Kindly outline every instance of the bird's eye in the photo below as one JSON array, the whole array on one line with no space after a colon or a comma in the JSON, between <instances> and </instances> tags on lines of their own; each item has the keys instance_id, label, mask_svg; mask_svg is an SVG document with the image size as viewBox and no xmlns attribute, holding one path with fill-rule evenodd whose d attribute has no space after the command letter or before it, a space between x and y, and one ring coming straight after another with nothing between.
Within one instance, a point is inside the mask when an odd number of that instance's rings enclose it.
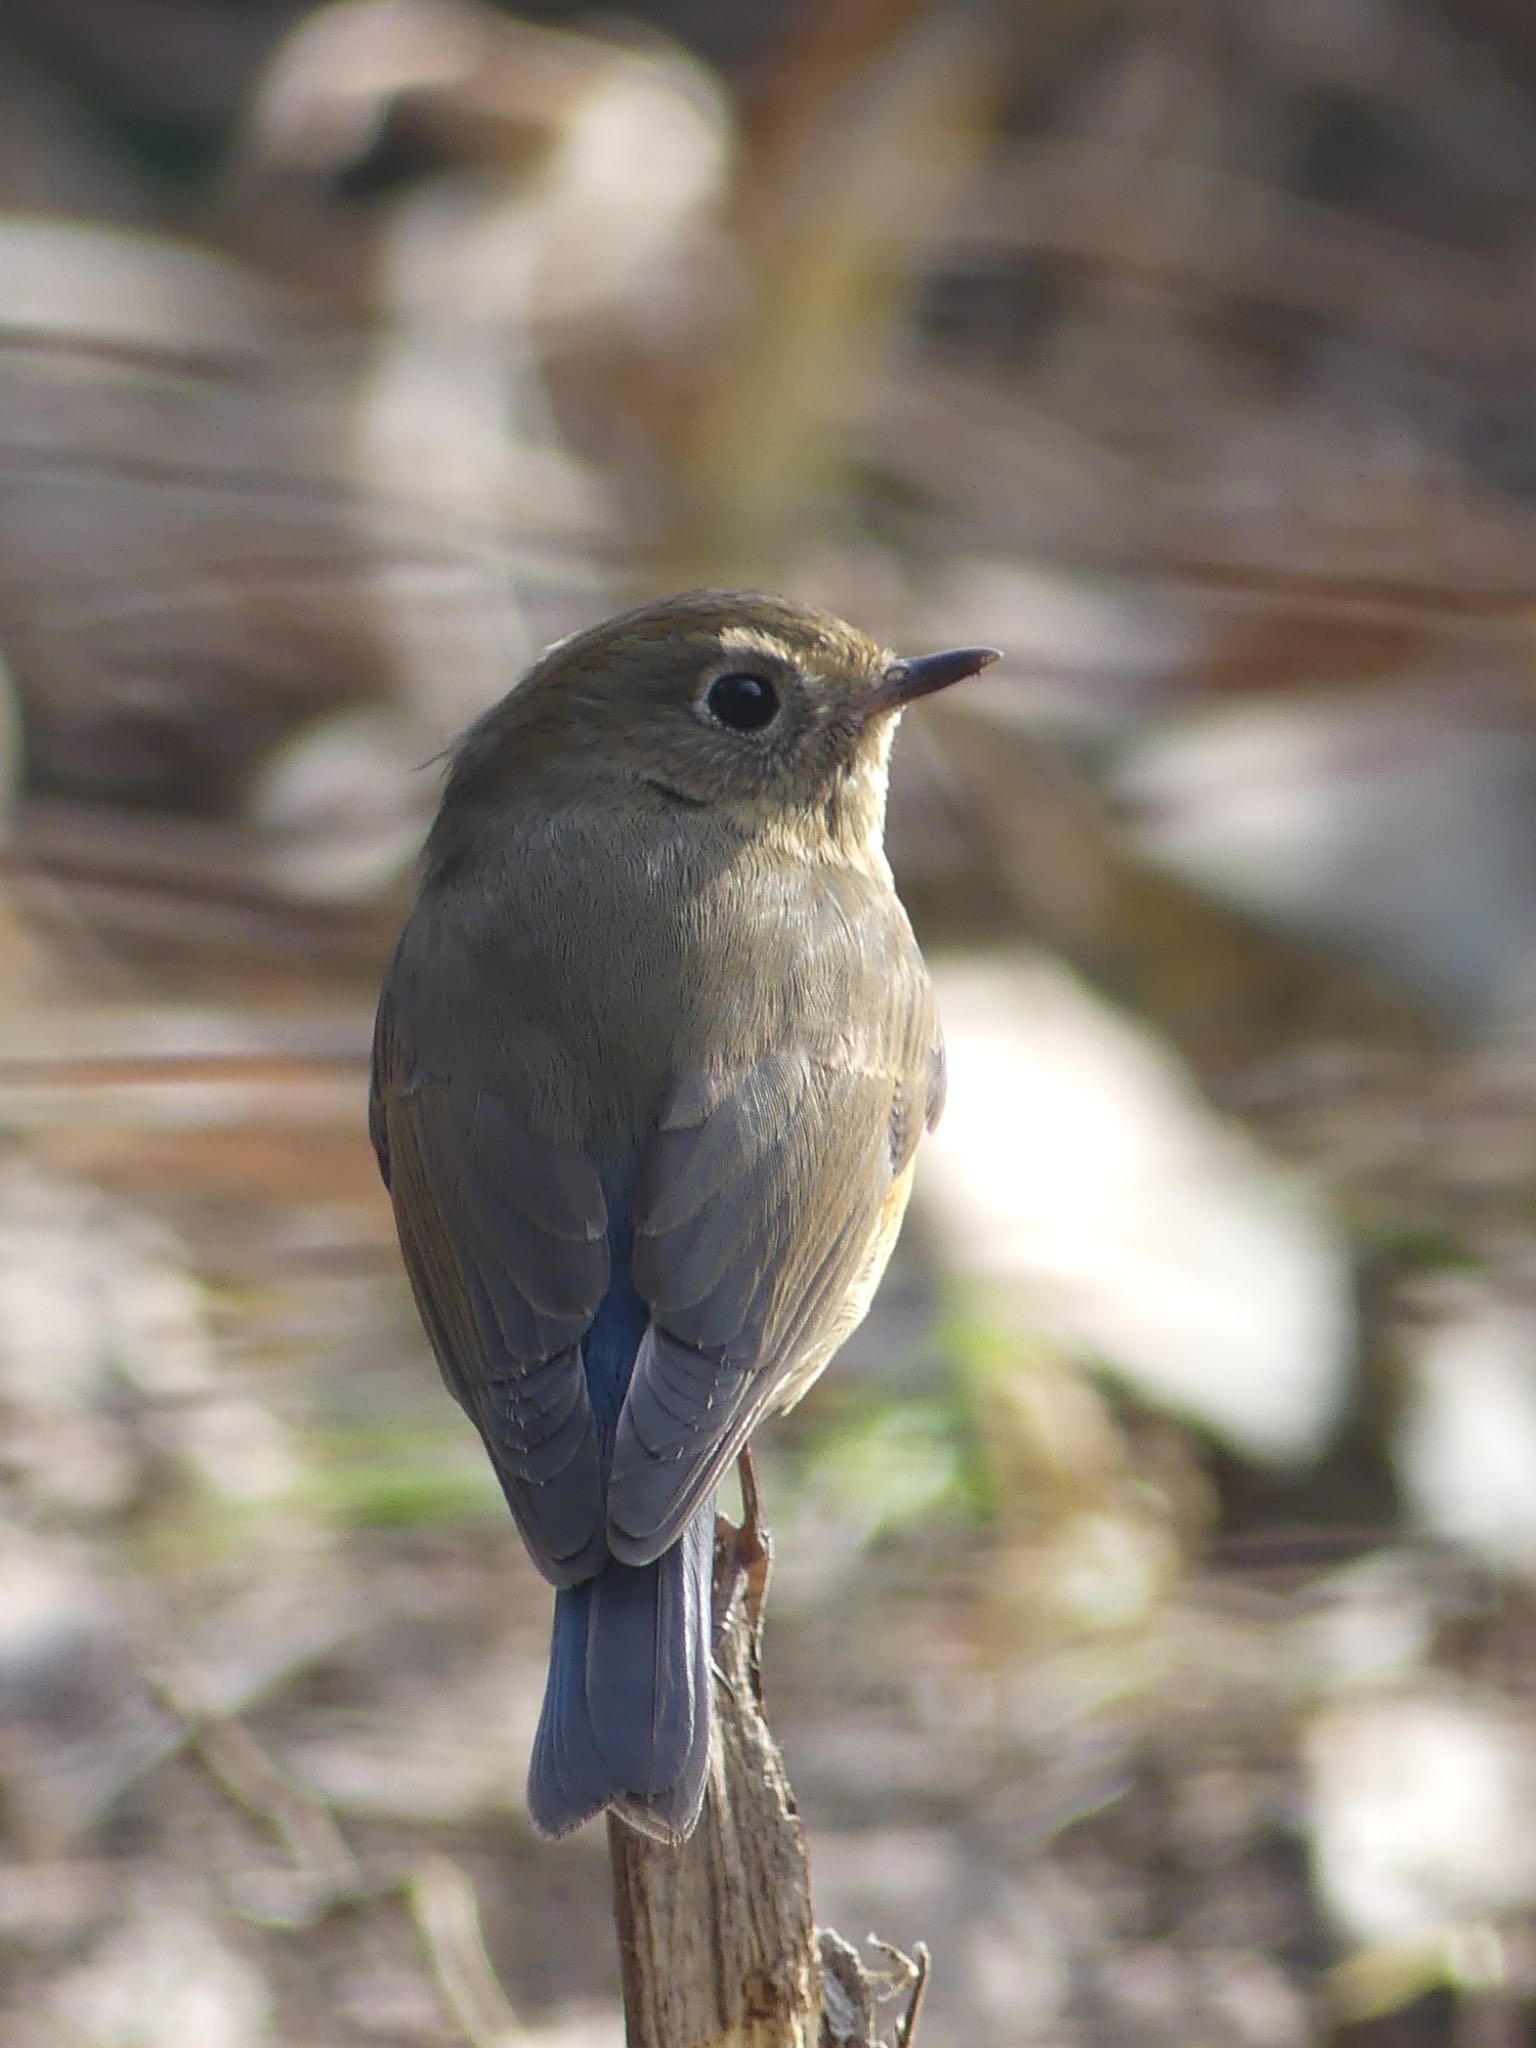
<instances>
[{"instance_id":1,"label":"bird's eye","mask_svg":"<svg viewBox=\"0 0 1536 2048\"><path fill-rule=\"evenodd\" d=\"M779 696L773 684L757 674L741 670L723 675L711 682L704 699L704 707L712 718L730 730L741 732L759 732L773 721L779 710Z\"/></svg>"}]
</instances>

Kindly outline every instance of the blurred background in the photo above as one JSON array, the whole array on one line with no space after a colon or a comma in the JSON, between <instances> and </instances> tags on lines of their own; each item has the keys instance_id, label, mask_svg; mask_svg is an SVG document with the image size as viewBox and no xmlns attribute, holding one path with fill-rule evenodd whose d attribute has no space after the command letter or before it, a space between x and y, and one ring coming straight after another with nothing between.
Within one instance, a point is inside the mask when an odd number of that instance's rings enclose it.
<instances>
[{"instance_id":1,"label":"blurred background","mask_svg":"<svg viewBox=\"0 0 1536 2048\"><path fill-rule=\"evenodd\" d=\"M0 2037L19 2048L617 2048L603 1836L536 1844L522 1807L549 1605L411 1312L362 1123L370 1011L449 738L553 637L668 588L747 582L832 606L899 648L995 641L1007 663L906 721L893 800L892 855L942 992L953 1086L898 1259L867 1327L763 1454L777 1550L766 1686L810 1833L821 1918L936 1953L921 2048L1514 2048L1536 2023L1536 17L1518 0L686 0L607 9L392 0L6 0L0 47Z\"/></svg>"}]
</instances>

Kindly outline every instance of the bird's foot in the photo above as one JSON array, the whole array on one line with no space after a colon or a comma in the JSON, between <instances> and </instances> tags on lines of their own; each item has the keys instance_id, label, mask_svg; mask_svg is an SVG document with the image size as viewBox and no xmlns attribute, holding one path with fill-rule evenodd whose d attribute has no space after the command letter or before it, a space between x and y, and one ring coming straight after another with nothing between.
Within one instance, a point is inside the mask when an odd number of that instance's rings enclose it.
<instances>
[{"instance_id":1,"label":"bird's foot","mask_svg":"<svg viewBox=\"0 0 1536 2048\"><path fill-rule=\"evenodd\" d=\"M750 1449L743 1449L738 1458L738 1470L744 1515L739 1526L717 1514L713 1590L713 1637L717 1644L738 1599L741 1595L755 1654L760 1644L772 1552L771 1539L761 1513L761 1501Z\"/></svg>"}]
</instances>

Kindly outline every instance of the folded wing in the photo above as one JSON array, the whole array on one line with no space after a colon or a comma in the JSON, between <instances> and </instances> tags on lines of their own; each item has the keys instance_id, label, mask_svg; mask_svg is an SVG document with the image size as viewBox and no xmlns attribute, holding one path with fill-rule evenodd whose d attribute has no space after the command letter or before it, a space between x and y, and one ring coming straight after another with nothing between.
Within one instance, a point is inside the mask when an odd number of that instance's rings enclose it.
<instances>
[{"instance_id":1,"label":"folded wing","mask_svg":"<svg viewBox=\"0 0 1536 2048\"><path fill-rule=\"evenodd\" d=\"M445 1382L480 1430L517 1523L540 1570L556 1586L587 1578L605 1560L602 1457L584 1375L581 1345L607 1290L609 1270L605 1204L596 1169L582 1151L535 1137L497 1094L415 1071L386 998L376 1035L369 1125L394 1207L405 1265Z\"/></svg>"},{"instance_id":2,"label":"folded wing","mask_svg":"<svg viewBox=\"0 0 1536 2048\"><path fill-rule=\"evenodd\" d=\"M888 916L820 934L822 953L846 932L847 958L836 1003L809 1003L780 1034L785 1042L744 1065L711 1065L676 1077L641 1177L633 1255L634 1284L652 1312L616 1432L608 1494L608 1541L616 1557L645 1563L673 1543L762 1415L807 1384L862 1313L894 1238L921 1129L936 1116L942 1093L942 1054L931 989L904 918L892 899Z\"/></svg>"}]
</instances>

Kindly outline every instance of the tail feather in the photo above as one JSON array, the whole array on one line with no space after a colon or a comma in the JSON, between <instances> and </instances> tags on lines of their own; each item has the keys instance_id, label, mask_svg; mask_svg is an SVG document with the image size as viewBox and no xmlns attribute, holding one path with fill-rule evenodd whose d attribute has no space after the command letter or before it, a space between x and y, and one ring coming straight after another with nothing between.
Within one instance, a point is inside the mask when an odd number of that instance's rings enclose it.
<instances>
[{"instance_id":1,"label":"tail feather","mask_svg":"<svg viewBox=\"0 0 1536 2048\"><path fill-rule=\"evenodd\" d=\"M610 1806L641 1832L672 1842L686 1838L697 1821L708 1773L710 1734L711 1577L714 1515L712 1499L694 1516L676 1545L648 1565L632 1567L611 1560L593 1579L557 1592L548 1681L529 1772L528 1799L534 1825L546 1836L562 1836Z\"/></svg>"}]
</instances>

